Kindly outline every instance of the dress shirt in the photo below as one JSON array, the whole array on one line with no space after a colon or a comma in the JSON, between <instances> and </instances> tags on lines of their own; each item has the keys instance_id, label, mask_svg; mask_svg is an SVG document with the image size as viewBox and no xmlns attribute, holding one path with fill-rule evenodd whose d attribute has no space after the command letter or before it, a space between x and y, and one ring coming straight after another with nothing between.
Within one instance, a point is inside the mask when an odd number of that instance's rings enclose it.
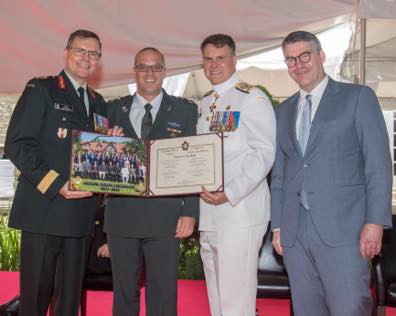
<instances>
[{"instance_id":1,"label":"dress shirt","mask_svg":"<svg viewBox=\"0 0 396 316\"><path fill-rule=\"evenodd\" d=\"M224 82L220 84L216 85L213 86L213 90L220 96L225 94L224 93L239 82L241 81L236 74L233 74L229 79Z\"/></svg>"},{"instance_id":2,"label":"dress shirt","mask_svg":"<svg viewBox=\"0 0 396 316\"><path fill-rule=\"evenodd\" d=\"M153 126L161 104L163 96L162 90L159 95L149 102L137 93L134 96L129 116L133 127L138 137L141 138L141 126L143 117L145 113L145 104L150 103L152 106L151 112L153 120Z\"/></svg>"},{"instance_id":3,"label":"dress shirt","mask_svg":"<svg viewBox=\"0 0 396 316\"><path fill-rule=\"evenodd\" d=\"M86 108L90 109L89 104L90 106L89 101L87 88L87 84L81 85L65 70L65 72L67 76L71 82L75 90L76 90L77 96L79 96L79 93L78 88L83 87L85 91L84 96L84 100Z\"/></svg>"},{"instance_id":4,"label":"dress shirt","mask_svg":"<svg viewBox=\"0 0 396 316\"><path fill-rule=\"evenodd\" d=\"M298 135L301 122L301 119L303 107L306 102L307 102L306 98L307 94L312 96L311 101L312 101L311 114L311 123L313 121L323 94L328 82L328 77L326 74L325 78L310 92L307 92L301 89L300 90L300 97L298 105L298 111L296 125L296 135Z\"/></svg>"}]
</instances>

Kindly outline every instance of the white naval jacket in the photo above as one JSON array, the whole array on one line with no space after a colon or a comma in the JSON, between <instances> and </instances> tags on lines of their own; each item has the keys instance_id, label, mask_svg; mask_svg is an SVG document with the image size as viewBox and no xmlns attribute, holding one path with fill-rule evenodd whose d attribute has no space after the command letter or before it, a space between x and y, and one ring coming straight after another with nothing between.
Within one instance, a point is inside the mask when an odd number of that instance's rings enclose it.
<instances>
[{"instance_id":1,"label":"white naval jacket","mask_svg":"<svg viewBox=\"0 0 396 316\"><path fill-rule=\"evenodd\" d=\"M270 196L266 177L272 167L275 158L276 126L275 117L271 102L265 94L259 89L241 82L235 74L229 79L220 85L214 86L214 90L203 98L200 109L200 117L198 121L197 130L199 134L209 133L212 121L212 117L216 117L216 112L230 111L239 112L239 123L236 130L224 132L224 189L229 201L221 205L209 205L200 198L200 214L199 231L212 231L224 228L241 228L264 224L268 222L270 215ZM212 112L210 108L214 102L216 107Z\"/></svg>"}]
</instances>

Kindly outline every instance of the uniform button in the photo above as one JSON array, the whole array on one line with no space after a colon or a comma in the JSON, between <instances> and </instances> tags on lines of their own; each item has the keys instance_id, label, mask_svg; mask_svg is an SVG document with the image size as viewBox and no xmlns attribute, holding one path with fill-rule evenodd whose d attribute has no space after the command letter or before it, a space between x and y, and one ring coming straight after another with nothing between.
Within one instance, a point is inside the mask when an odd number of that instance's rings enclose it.
<instances>
[{"instance_id":1,"label":"uniform button","mask_svg":"<svg viewBox=\"0 0 396 316\"><path fill-rule=\"evenodd\" d=\"M305 162L304 167L305 168L308 166Z\"/></svg>"}]
</instances>

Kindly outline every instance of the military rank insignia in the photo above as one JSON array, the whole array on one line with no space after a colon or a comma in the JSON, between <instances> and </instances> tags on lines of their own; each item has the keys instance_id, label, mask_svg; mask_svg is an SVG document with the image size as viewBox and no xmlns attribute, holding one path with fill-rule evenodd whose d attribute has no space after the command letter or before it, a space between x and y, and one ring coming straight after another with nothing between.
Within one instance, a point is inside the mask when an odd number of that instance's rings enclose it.
<instances>
[{"instance_id":1,"label":"military rank insignia","mask_svg":"<svg viewBox=\"0 0 396 316\"><path fill-rule=\"evenodd\" d=\"M95 131L99 133L106 133L109 128L109 123L107 118L103 116L96 113L94 113L94 119Z\"/></svg>"},{"instance_id":2,"label":"military rank insignia","mask_svg":"<svg viewBox=\"0 0 396 316\"><path fill-rule=\"evenodd\" d=\"M167 124L168 126L166 130L168 131L168 136L171 137L176 137L180 136L182 132L181 128L181 124L180 124L176 122L168 122Z\"/></svg>"},{"instance_id":3,"label":"military rank insignia","mask_svg":"<svg viewBox=\"0 0 396 316\"><path fill-rule=\"evenodd\" d=\"M58 130L57 134L58 138L63 139L65 139L67 136L68 130L65 128L58 128Z\"/></svg>"},{"instance_id":4,"label":"military rank insignia","mask_svg":"<svg viewBox=\"0 0 396 316\"><path fill-rule=\"evenodd\" d=\"M58 88L62 90L66 90L66 84L65 80L63 76L58 76L57 80L58 86Z\"/></svg>"},{"instance_id":5,"label":"military rank insignia","mask_svg":"<svg viewBox=\"0 0 396 316\"><path fill-rule=\"evenodd\" d=\"M240 111L218 111L216 112L215 112L211 120L209 130L212 132L230 132L234 131L238 128L239 124L240 115Z\"/></svg>"}]
</instances>

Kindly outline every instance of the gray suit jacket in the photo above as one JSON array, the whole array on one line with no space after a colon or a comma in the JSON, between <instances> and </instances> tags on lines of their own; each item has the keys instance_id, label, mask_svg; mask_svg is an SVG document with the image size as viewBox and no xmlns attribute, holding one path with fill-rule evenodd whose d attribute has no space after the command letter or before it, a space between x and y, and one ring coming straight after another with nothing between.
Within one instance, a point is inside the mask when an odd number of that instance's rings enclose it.
<instances>
[{"instance_id":1,"label":"gray suit jacket","mask_svg":"<svg viewBox=\"0 0 396 316\"><path fill-rule=\"evenodd\" d=\"M199 210L199 196L187 197L164 197L152 198L117 196L109 196L105 213L104 230L109 234L125 237L144 238L149 237L170 236L175 234L177 221L180 216L188 216L198 218ZM153 126L148 136L149 139L155 139L175 137L174 125L177 124L179 131L178 136L190 136L196 134L197 108L194 103L182 98L170 96L164 91L163 98ZM108 105L108 115L110 126L118 125L122 127L126 137L138 138L129 118L130 109L133 101L133 96L127 96Z\"/></svg>"},{"instance_id":2,"label":"gray suit jacket","mask_svg":"<svg viewBox=\"0 0 396 316\"><path fill-rule=\"evenodd\" d=\"M271 197L272 229L281 228L281 242L283 246L291 246L295 243L299 216L299 196L303 180L314 224L323 241L330 246L337 246L354 243L359 240L360 232L365 223L373 223L391 226L391 206L392 168L388 138L384 119L375 94L371 89L365 86L336 82L330 78L313 121L305 155L301 153L296 136L296 122L299 92L282 103L277 110L277 145L276 158L272 173Z\"/></svg>"}]
</instances>

